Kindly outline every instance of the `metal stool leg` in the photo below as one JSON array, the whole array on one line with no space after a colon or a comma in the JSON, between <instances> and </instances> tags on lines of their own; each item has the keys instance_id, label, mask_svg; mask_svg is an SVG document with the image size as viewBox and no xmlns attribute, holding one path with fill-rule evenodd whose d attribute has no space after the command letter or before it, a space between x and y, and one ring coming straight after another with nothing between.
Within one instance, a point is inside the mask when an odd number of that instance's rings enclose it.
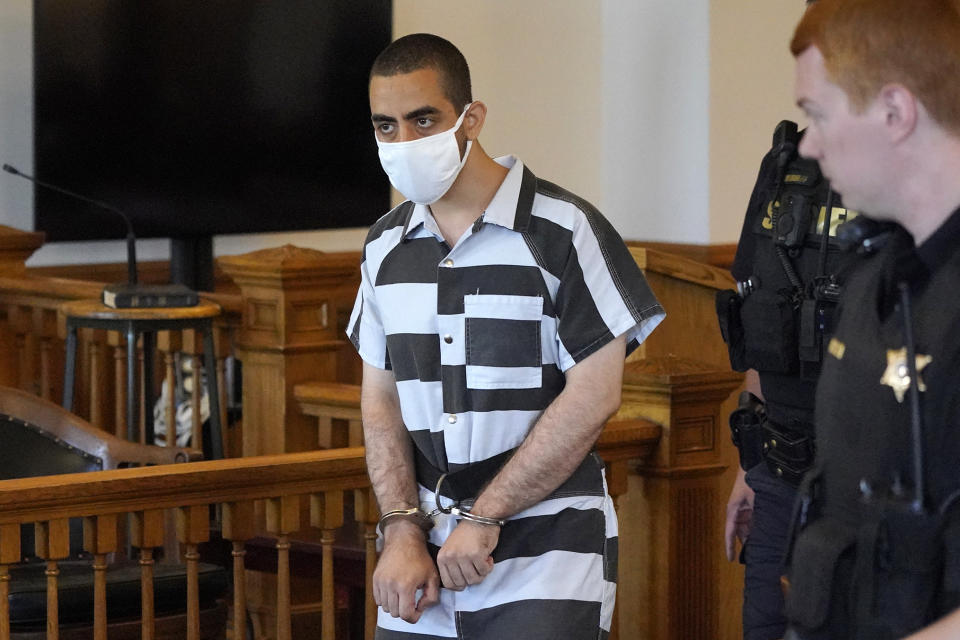
<instances>
[{"instance_id":1,"label":"metal stool leg","mask_svg":"<svg viewBox=\"0 0 960 640\"><path fill-rule=\"evenodd\" d=\"M153 331L143 331L142 335L143 349L143 367L144 423L145 443L151 445L155 444L155 435L153 413L154 396L153 392L154 384L154 360L153 356L157 337ZM174 443L167 446L175 446Z\"/></svg>"},{"instance_id":2,"label":"metal stool leg","mask_svg":"<svg viewBox=\"0 0 960 640\"><path fill-rule=\"evenodd\" d=\"M138 400L139 396L136 385L137 354L136 349L136 333L133 323L127 323L126 335L127 339L127 438L130 442L139 442Z\"/></svg>"},{"instance_id":3,"label":"metal stool leg","mask_svg":"<svg viewBox=\"0 0 960 640\"><path fill-rule=\"evenodd\" d=\"M66 323L67 332L66 339L66 353L64 375L63 406L67 411L72 411L72 407L74 391L76 355L77 343L77 327L68 319Z\"/></svg>"}]
</instances>

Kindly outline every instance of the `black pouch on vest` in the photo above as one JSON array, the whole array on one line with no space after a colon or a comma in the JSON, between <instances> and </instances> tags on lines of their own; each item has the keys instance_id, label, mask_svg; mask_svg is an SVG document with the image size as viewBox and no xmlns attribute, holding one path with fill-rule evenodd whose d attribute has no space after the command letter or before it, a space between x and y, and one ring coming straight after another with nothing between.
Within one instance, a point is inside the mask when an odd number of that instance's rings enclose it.
<instances>
[{"instance_id":1,"label":"black pouch on vest","mask_svg":"<svg viewBox=\"0 0 960 640\"><path fill-rule=\"evenodd\" d=\"M763 431L765 460L772 473L794 486L799 486L804 474L811 468L814 458L814 448L812 438L806 434L784 428L771 420L766 420L763 424Z\"/></svg>"},{"instance_id":2,"label":"black pouch on vest","mask_svg":"<svg viewBox=\"0 0 960 640\"><path fill-rule=\"evenodd\" d=\"M779 292L760 289L751 294L743 301L740 314L744 339L745 361L748 366L757 370L784 373L791 373L797 370L799 363L798 355L796 319L792 302L788 296Z\"/></svg>"},{"instance_id":3,"label":"black pouch on vest","mask_svg":"<svg viewBox=\"0 0 960 640\"><path fill-rule=\"evenodd\" d=\"M940 569L942 563L940 519L935 516L914 513L902 503L887 505L880 520L867 521L859 530L855 589L856 597L857 638L901 638L923 627L936 617L936 600L940 583Z\"/></svg>"},{"instance_id":4,"label":"black pouch on vest","mask_svg":"<svg viewBox=\"0 0 960 640\"><path fill-rule=\"evenodd\" d=\"M744 353L744 332L741 320L741 299L735 290L721 290L716 293L715 302L722 338L727 345L732 370L745 371L749 368L745 361Z\"/></svg>"},{"instance_id":5,"label":"black pouch on vest","mask_svg":"<svg viewBox=\"0 0 960 640\"><path fill-rule=\"evenodd\" d=\"M849 569L852 565L852 556L857 535L856 529L828 519L820 519L808 525L798 536L791 552L789 577L790 585L785 608L787 618L794 624L807 631L819 631L829 624L831 617L843 618L843 612L835 611L832 617L831 610L837 603L833 600L837 597L845 598L848 594L848 584L838 584L838 566L842 563Z\"/></svg>"}]
</instances>

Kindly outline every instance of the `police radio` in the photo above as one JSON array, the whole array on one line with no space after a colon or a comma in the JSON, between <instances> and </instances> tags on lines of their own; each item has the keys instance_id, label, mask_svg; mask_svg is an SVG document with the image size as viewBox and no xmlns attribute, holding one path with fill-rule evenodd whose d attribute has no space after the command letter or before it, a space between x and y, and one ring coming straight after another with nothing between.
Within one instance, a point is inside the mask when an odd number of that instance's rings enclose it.
<instances>
[{"instance_id":1,"label":"police radio","mask_svg":"<svg viewBox=\"0 0 960 640\"><path fill-rule=\"evenodd\" d=\"M864 216L859 216L839 225L837 229L837 240L842 250L847 251L855 251L862 254L869 254L874 253L884 246L892 236L897 227L895 223L878 221Z\"/></svg>"}]
</instances>

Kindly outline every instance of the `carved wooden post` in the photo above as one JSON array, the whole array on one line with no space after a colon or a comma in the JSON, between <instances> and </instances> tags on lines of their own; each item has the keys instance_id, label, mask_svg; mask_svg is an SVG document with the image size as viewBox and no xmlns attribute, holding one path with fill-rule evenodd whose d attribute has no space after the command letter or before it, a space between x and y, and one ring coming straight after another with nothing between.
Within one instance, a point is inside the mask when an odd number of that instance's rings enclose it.
<instances>
[{"instance_id":1,"label":"carved wooden post","mask_svg":"<svg viewBox=\"0 0 960 640\"><path fill-rule=\"evenodd\" d=\"M47 607L46 636L48 640L57 640L59 636L59 578L60 572L58 561L67 558L70 552L69 547L69 519L59 519L35 523L35 554L46 561L47 591Z\"/></svg>"},{"instance_id":2,"label":"carved wooden post","mask_svg":"<svg viewBox=\"0 0 960 640\"><path fill-rule=\"evenodd\" d=\"M155 625L154 586L153 582L154 566L153 549L164 545L164 512L160 510L147 510L134 513L132 520L131 541L133 546L139 549L139 563L141 567L141 640L153 640L155 633Z\"/></svg>"},{"instance_id":3,"label":"carved wooden post","mask_svg":"<svg viewBox=\"0 0 960 640\"><path fill-rule=\"evenodd\" d=\"M6 524L0 526L0 640L10 640L10 625L9 596L10 586L9 565L14 564L20 561L21 549L20 524Z\"/></svg>"},{"instance_id":4,"label":"carved wooden post","mask_svg":"<svg viewBox=\"0 0 960 640\"><path fill-rule=\"evenodd\" d=\"M107 619L106 572L107 566L106 555L115 552L118 547L117 525L118 521L116 514L104 515L84 518L84 549L93 555L94 585L94 640L107 640Z\"/></svg>"},{"instance_id":5,"label":"carved wooden post","mask_svg":"<svg viewBox=\"0 0 960 640\"><path fill-rule=\"evenodd\" d=\"M15 277L22 277L26 271L25 262L37 249L43 245L45 236L42 232L26 232L0 224L0 276ZM0 361L7 363L17 363L17 355L16 344L13 334L7 326L0 326ZM7 386L17 386L19 381L19 372L16 366L0 367L0 384ZM0 310L0 317L5 315L4 310Z\"/></svg>"},{"instance_id":6,"label":"carved wooden post","mask_svg":"<svg viewBox=\"0 0 960 640\"><path fill-rule=\"evenodd\" d=\"M266 501L266 516L267 530L276 535L277 565L276 640L291 640L291 603L290 580L290 563L289 559L290 541L289 535L300 528L300 496L283 496L278 498L271 498Z\"/></svg>"},{"instance_id":7,"label":"carved wooden post","mask_svg":"<svg viewBox=\"0 0 960 640\"><path fill-rule=\"evenodd\" d=\"M663 426L659 445L653 455L639 463L636 476L628 478L631 488L620 500L620 593L631 601L621 600L621 611L631 610L641 617L635 621L643 637L674 640L718 637L718 548L722 543L719 506L726 488L719 480L726 467L721 458L721 442L728 437L725 420L721 415L721 404L742 381L742 375L691 360L668 356L628 363L624 373L623 404L617 418L645 417Z\"/></svg>"},{"instance_id":8,"label":"carved wooden post","mask_svg":"<svg viewBox=\"0 0 960 640\"><path fill-rule=\"evenodd\" d=\"M311 495L311 525L321 529L322 561L322 617L321 638L335 638L335 622L336 608L334 584L333 549L337 529L343 525L344 519L343 513L344 507L343 492L335 490Z\"/></svg>"},{"instance_id":9,"label":"carved wooden post","mask_svg":"<svg viewBox=\"0 0 960 640\"><path fill-rule=\"evenodd\" d=\"M233 608L233 638L243 638L246 626L246 587L244 558L246 554L244 542L255 534L254 519L254 504L251 500L243 502L232 502L223 504L223 520L222 531L224 539L230 540L232 546L234 595Z\"/></svg>"},{"instance_id":10,"label":"carved wooden post","mask_svg":"<svg viewBox=\"0 0 960 640\"><path fill-rule=\"evenodd\" d=\"M347 340L338 321L338 310L350 306L359 282L359 253L330 254L288 246L218 259L219 266L240 286L243 302L242 322L235 347L236 355L243 363L244 456L311 450L317 447L315 419L300 413L294 397L294 385L307 381L335 381L337 369L337 355Z\"/></svg>"},{"instance_id":11,"label":"carved wooden post","mask_svg":"<svg viewBox=\"0 0 960 640\"><path fill-rule=\"evenodd\" d=\"M199 558L198 545L209 540L209 524L208 507L204 505L196 505L188 507L177 508L177 528L179 541L185 545L185 551L184 555L187 573L187 623L186 636L187 640L199 640L200 636L199 601Z\"/></svg>"},{"instance_id":12,"label":"carved wooden post","mask_svg":"<svg viewBox=\"0 0 960 640\"><path fill-rule=\"evenodd\" d=\"M7 276L19 276L25 273L25 262L35 251L43 245L46 235L42 232L28 232L0 224L0 274Z\"/></svg>"}]
</instances>

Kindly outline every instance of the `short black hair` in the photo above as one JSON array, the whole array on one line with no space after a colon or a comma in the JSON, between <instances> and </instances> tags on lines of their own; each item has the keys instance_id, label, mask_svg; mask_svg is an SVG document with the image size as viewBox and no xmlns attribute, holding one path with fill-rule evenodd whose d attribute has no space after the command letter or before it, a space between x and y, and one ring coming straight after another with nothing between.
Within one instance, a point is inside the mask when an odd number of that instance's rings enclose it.
<instances>
[{"instance_id":1,"label":"short black hair","mask_svg":"<svg viewBox=\"0 0 960 640\"><path fill-rule=\"evenodd\" d=\"M429 33L419 33L401 37L390 44L375 59L370 72L370 76L390 76L409 73L426 68L434 69L438 74L442 90L458 115L472 100L472 95L469 69L465 58L456 46L444 38Z\"/></svg>"}]
</instances>

